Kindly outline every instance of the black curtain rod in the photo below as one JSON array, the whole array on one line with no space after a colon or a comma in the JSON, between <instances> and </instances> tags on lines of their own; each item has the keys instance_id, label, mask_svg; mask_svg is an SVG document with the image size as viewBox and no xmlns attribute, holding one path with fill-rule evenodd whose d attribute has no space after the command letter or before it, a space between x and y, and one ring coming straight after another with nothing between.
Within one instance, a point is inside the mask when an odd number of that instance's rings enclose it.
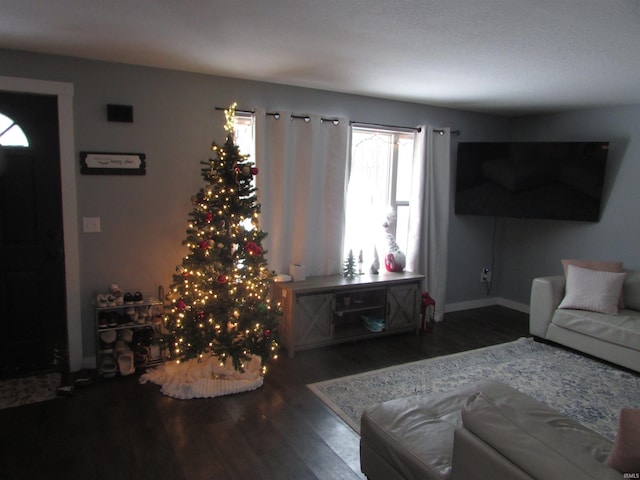
<instances>
[{"instance_id":1,"label":"black curtain rod","mask_svg":"<svg viewBox=\"0 0 640 480\"><path fill-rule=\"evenodd\" d=\"M320 117L321 122L329 122L335 125L339 125L340 120L338 118ZM310 121L310 115L298 115L292 114L291 117L293 119L302 119L306 122ZM235 111L239 113L250 114L255 114L255 110L244 110L236 109ZM279 120L280 112L266 112L266 116L272 116ZM220 111L225 111L229 108L220 107L215 107L215 110Z\"/></svg>"},{"instance_id":2,"label":"black curtain rod","mask_svg":"<svg viewBox=\"0 0 640 480\"><path fill-rule=\"evenodd\" d=\"M365 127L384 128L393 130L404 131L421 132L421 127L412 127L394 126L390 125L380 124L361 122L351 121L349 125L353 125Z\"/></svg>"},{"instance_id":3,"label":"black curtain rod","mask_svg":"<svg viewBox=\"0 0 640 480\"><path fill-rule=\"evenodd\" d=\"M450 133L451 135L458 136L462 133L461 132L460 130L451 130ZM434 133L438 133L440 135L444 135L444 130L442 129L433 129Z\"/></svg>"},{"instance_id":4,"label":"black curtain rod","mask_svg":"<svg viewBox=\"0 0 640 480\"><path fill-rule=\"evenodd\" d=\"M394 130L399 130L421 132L421 127L406 127L362 122L350 121L349 124L358 126L369 127L386 128ZM335 125L339 125L339 119L335 118L321 117L321 122L330 122ZM310 121L310 115L298 115L292 114L290 119L302 119L306 122ZM236 112L248 114L254 114L255 110L244 110L236 109ZM280 116L280 112L267 112L266 115L275 117L278 120ZM450 130L451 135L458 136L461 134L461 130ZM433 132L442 135L444 134L444 130L440 129L434 129ZM216 110L220 111L224 111L228 109L223 107L215 107Z\"/></svg>"},{"instance_id":5,"label":"black curtain rod","mask_svg":"<svg viewBox=\"0 0 640 480\"><path fill-rule=\"evenodd\" d=\"M235 111L239 113L249 114L253 114L256 112L252 110L246 110L236 109ZM215 107L215 110L220 111L224 111L228 110L228 107Z\"/></svg>"},{"instance_id":6,"label":"black curtain rod","mask_svg":"<svg viewBox=\"0 0 640 480\"><path fill-rule=\"evenodd\" d=\"M320 119L321 123L329 122L336 126L340 124L340 119L336 118L326 117L321 117ZM303 119L307 124L310 120L310 115L305 115L291 114L290 119ZM280 112L267 112L266 115L268 116L272 116L276 119L280 119Z\"/></svg>"},{"instance_id":7,"label":"black curtain rod","mask_svg":"<svg viewBox=\"0 0 640 480\"><path fill-rule=\"evenodd\" d=\"M359 122L352 121L349 125L355 125L359 126L370 127L387 128L392 130L421 132L421 127L408 127L396 126L381 124L375 124L371 123ZM462 132L459 130L450 130L451 135L459 136ZM445 134L443 129L433 129L434 133L441 135Z\"/></svg>"}]
</instances>

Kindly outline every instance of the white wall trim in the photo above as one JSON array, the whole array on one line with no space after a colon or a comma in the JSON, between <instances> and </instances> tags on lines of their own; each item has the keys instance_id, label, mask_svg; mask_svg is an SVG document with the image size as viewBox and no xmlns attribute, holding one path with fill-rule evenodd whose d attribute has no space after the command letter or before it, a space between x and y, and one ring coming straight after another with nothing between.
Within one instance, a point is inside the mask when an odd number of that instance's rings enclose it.
<instances>
[{"instance_id":1,"label":"white wall trim","mask_svg":"<svg viewBox=\"0 0 640 480\"><path fill-rule=\"evenodd\" d=\"M499 297L497 303L498 305L506 307L523 313L530 314L530 306L522 303L513 301L505 298Z\"/></svg>"},{"instance_id":2,"label":"white wall trim","mask_svg":"<svg viewBox=\"0 0 640 480\"><path fill-rule=\"evenodd\" d=\"M73 117L73 102L74 84L15 77L0 76L0 90L41 94L56 95L58 99L58 117L59 121L61 177L66 280L66 292L67 326L69 349L69 366L72 371L81 370L83 363L82 329L81 314L78 221L74 130Z\"/></svg>"},{"instance_id":3,"label":"white wall trim","mask_svg":"<svg viewBox=\"0 0 640 480\"><path fill-rule=\"evenodd\" d=\"M0 87L2 90L9 91L32 93L55 95L61 95L73 97L73 84L69 83L24 78L16 77L0 76Z\"/></svg>"},{"instance_id":4,"label":"white wall trim","mask_svg":"<svg viewBox=\"0 0 640 480\"><path fill-rule=\"evenodd\" d=\"M528 314L530 310L529 305L524 304L500 297L492 297L488 298L467 301L448 304L445 305L445 312L452 312L497 305L503 306L518 311Z\"/></svg>"}]
</instances>

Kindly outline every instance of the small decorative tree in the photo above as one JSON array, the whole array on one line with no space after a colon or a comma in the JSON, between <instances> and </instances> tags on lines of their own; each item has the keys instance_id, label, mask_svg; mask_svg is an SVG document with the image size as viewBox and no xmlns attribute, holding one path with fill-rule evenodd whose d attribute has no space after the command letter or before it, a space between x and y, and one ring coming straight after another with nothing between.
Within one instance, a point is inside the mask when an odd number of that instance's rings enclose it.
<instances>
[{"instance_id":1,"label":"small decorative tree","mask_svg":"<svg viewBox=\"0 0 640 480\"><path fill-rule=\"evenodd\" d=\"M352 250L350 249L344 264L343 272L342 273L344 277L350 279L356 277L357 275L355 258Z\"/></svg>"}]
</instances>

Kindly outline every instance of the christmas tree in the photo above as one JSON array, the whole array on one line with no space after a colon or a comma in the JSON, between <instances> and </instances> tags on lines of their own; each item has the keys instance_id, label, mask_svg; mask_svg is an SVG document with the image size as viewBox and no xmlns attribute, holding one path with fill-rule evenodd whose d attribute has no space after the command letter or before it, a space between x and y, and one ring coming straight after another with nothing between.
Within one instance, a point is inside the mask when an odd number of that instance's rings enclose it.
<instances>
[{"instance_id":1,"label":"christmas tree","mask_svg":"<svg viewBox=\"0 0 640 480\"><path fill-rule=\"evenodd\" d=\"M276 328L280 313L278 306L272 306L268 297L275 272L269 271L262 242L267 234L260 230L258 221L260 210L253 178L259 172L246 155L242 155L234 141L235 103L226 112L226 142L220 146L214 142L211 148L215 157L203 162L202 175L206 185L191 199L193 206L184 243L190 250L174 273L171 288L172 305L165 318L168 332L169 356L180 361L212 355L218 357L222 365L230 358L235 369L242 371L244 363L253 355L261 357L264 374L267 360L277 355Z\"/></svg>"}]
</instances>

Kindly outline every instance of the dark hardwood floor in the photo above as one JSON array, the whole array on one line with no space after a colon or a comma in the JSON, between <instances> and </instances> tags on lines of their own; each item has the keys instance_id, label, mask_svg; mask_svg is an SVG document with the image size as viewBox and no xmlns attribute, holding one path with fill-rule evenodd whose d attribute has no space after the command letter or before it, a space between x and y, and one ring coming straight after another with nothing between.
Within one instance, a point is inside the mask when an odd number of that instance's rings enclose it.
<instances>
[{"instance_id":1,"label":"dark hardwood floor","mask_svg":"<svg viewBox=\"0 0 640 480\"><path fill-rule=\"evenodd\" d=\"M432 332L423 335L403 334L296 353L295 359L289 359L284 351L272 365L263 387L253 392L211 399L177 400L163 395L155 384L139 384L138 375L97 381L67 397L32 405L0 410L0 479L134 479L139 480L190 479L242 480L259 479L364 479L359 469L359 436L322 403L305 385L311 383L420 359L449 354L513 340L528 335L528 315L497 306L446 314L445 321L435 325Z\"/></svg>"}]
</instances>

